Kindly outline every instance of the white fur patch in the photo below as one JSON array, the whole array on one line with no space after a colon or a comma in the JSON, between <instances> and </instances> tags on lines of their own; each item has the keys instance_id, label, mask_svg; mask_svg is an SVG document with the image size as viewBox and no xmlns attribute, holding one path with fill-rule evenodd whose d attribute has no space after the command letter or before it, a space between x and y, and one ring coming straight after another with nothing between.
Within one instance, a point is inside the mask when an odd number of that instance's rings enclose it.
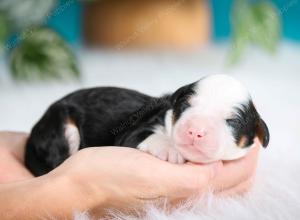
<instances>
[{"instance_id":1,"label":"white fur patch","mask_svg":"<svg viewBox=\"0 0 300 220\"><path fill-rule=\"evenodd\" d=\"M173 146L170 138L169 138L164 134L163 134L161 129L164 128L161 126L155 130L157 132L151 135L142 142L139 144L137 148L145 152L149 153L158 158L162 160L177 164L181 164L185 162L184 158L182 156Z\"/></svg>"},{"instance_id":2,"label":"white fur patch","mask_svg":"<svg viewBox=\"0 0 300 220\"><path fill-rule=\"evenodd\" d=\"M167 111L165 117L165 131L164 133L169 137L171 137L172 133L173 121L172 119L173 115L173 109L172 111L171 109Z\"/></svg>"},{"instance_id":3,"label":"white fur patch","mask_svg":"<svg viewBox=\"0 0 300 220\"><path fill-rule=\"evenodd\" d=\"M239 104L244 103L251 99L251 97L247 89L244 85L234 78L227 75L218 74L210 76L204 78L198 82L195 89L196 91L196 95L192 97L190 101L192 105L198 107L200 112L211 114L217 114L222 117L226 117L230 115L235 107L240 107Z\"/></svg>"},{"instance_id":4,"label":"white fur patch","mask_svg":"<svg viewBox=\"0 0 300 220\"><path fill-rule=\"evenodd\" d=\"M65 136L69 145L69 151L70 155L72 155L76 153L79 149L80 143L80 136L78 128L72 123L68 122L65 125Z\"/></svg>"},{"instance_id":5,"label":"white fur patch","mask_svg":"<svg viewBox=\"0 0 300 220\"><path fill-rule=\"evenodd\" d=\"M227 75L223 75L214 75L206 77L197 82L195 88L195 94L191 96L190 101L191 107L184 111L179 119L175 124L171 133L176 134L174 132L182 122L189 120L198 116L209 119L210 121L214 121L219 124L218 127L218 131L214 135L220 144L219 149L216 151L214 156L205 161L202 160L197 162L211 162L218 160L231 160L239 158L245 155L249 149L245 148L241 148L237 146L233 137L231 130L226 123L226 119L232 117L236 112L236 107L242 107L242 104L247 104L251 97L246 87L237 80ZM176 144L175 146L188 160L197 161L197 154L189 153L187 150L178 148Z\"/></svg>"}]
</instances>

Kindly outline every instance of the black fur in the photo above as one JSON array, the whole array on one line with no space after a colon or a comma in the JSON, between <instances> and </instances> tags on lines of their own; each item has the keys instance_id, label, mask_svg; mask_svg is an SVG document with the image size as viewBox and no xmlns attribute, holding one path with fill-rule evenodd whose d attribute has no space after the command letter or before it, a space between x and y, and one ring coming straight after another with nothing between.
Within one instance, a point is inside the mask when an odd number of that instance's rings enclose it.
<instances>
[{"instance_id":1,"label":"black fur","mask_svg":"<svg viewBox=\"0 0 300 220\"><path fill-rule=\"evenodd\" d=\"M27 144L25 158L25 164L33 174L37 176L42 175L52 170L64 161L69 155L69 149L67 141L64 135L64 126L67 121L75 123L79 130L81 137L80 149L93 146L112 146L114 145L132 147L136 147L140 142L153 133L152 129L154 125L160 124L164 125L164 115L167 110L171 108L170 96L165 96L161 98L157 98L142 94L132 90L109 87L102 87L77 91L67 96L50 106L50 107L38 123L33 128Z\"/></svg>"},{"instance_id":2,"label":"black fur","mask_svg":"<svg viewBox=\"0 0 300 220\"><path fill-rule=\"evenodd\" d=\"M33 128L26 147L25 160L25 164L32 173L37 176L43 175L56 167L69 157L69 147L65 135L65 123L70 122L75 124L79 130L80 136L80 149L93 146L118 146L135 147L153 133L154 126L159 125L164 126L164 121L167 110L173 109L173 124L179 119L183 111L190 107L189 100L191 96L196 95L194 90L196 82L178 89L175 93L158 98L146 95L133 90L110 87L102 87L82 90L72 93L53 104L49 108L40 120ZM235 117L226 120L228 125L232 127L233 135L238 143L242 137L247 136L247 142L244 147L250 146L253 142L254 137L258 136L263 142L264 147L268 144L269 136L268 129L263 121L259 116L251 100L241 108L237 110Z\"/></svg>"},{"instance_id":3,"label":"black fur","mask_svg":"<svg viewBox=\"0 0 300 220\"><path fill-rule=\"evenodd\" d=\"M174 116L173 121L175 122L179 119L182 113L189 107L190 107L190 103L188 102L190 97L195 94L195 90L194 89L197 82L190 84L182 87L175 92L172 96L171 103L172 101L173 111Z\"/></svg>"},{"instance_id":4,"label":"black fur","mask_svg":"<svg viewBox=\"0 0 300 220\"><path fill-rule=\"evenodd\" d=\"M234 117L231 118L226 120L228 125L232 128L234 138L235 138L237 144L239 143L242 137L245 138L245 142L243 147L248 147L252 145L255 137L257 135L265 148L268 144L269 140L269 132L267 127L265 123L260 117L257 111L254 106L253 102L249 101L248 103L244 104L239 108L236 109L236 113Z\"/></svg>"},{"instance_id":5,"label":"black fur","mask_svg":"<svg viewBox=\"0 0 300 220\"><path fill-rule=\"evenodd\" d=\"M64 132L64 122L69 115L68 112L68 108L58 103L58 104L51 106L38 123L34 127L28 140L25 155L25 164L32 173L37 176L41 175L48 172L53 169L57 166L69 156L68 148L68 144L63 134Z\"/></svg>"}]
</instances>

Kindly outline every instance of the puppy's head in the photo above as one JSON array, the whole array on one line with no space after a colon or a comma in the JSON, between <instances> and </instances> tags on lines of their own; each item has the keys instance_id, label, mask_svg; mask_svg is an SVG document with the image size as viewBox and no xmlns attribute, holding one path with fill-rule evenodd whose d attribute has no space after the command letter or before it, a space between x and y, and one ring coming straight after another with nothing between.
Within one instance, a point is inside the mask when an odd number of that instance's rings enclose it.
<instances>
[{"instance_id":1,"label":"puppy's head","mask_svg":"<svg viewBox=\"0 0 300 220\"><path fill-rule=\"evenodd\" d=\"M213 75L204 78L192 84L183 87L179 89L172 95L171 99L173 107L171 133L176 149L189 161L205 163L220 160L231 160L239 158L245 155L253 144L255 136L257 137L265 148L269 141L269 134L267 126L258 113L255 108L250 95L245 87L238 81L231 77L224 75Z\"/></svg>"}]
</instances>

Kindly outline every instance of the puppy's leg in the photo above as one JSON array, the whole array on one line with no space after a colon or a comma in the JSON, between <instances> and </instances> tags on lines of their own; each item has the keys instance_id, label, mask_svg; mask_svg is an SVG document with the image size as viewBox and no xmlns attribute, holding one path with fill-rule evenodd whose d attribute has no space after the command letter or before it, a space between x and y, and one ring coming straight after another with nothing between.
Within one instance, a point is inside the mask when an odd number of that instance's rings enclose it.
<instances>
[{"instance_id":1,"label":"puppy's leg","mask_svg":"<svg viewBox=\"0 0 300 220\"><path fill-rule=\"evenodd\" d=\"M79 149L80 145L80 135L79 130L75 124L71 121L67 121L65 125L65 130L64 134L66 139L68 143L69 149L69 154L72 155L76 153Z\"/></svg>"},{"instance_id":2,"label":"puppy's leg","mask_svg":"<svg viewBox=\"0 0 300 220\"><path fill-rule=\"evenodd\" d=\"M179 152L173 147L171 142L170 141L166 136L159 134L152 134L142 142L139 144L137 148L143 151L151 154L157 157L162 160L168 161L172 163L179 164L181 164L185 162L185 160Z\"/></svg>"},{"instance_id":3,"label":"puppy's leg","mask_svg":"<svg viewBox=\"0 0 300 220\"><path fill-rule=\"evenodd\" d=\"M50 107L38 123L33 128L27 143L25 155L25 164L28 168L36 177L47 173L59 165L71 155L78 151L81 141L79 129L77 125L80 124L80 114L79 109L75 106L71 106L61 103L56 103Z\"/></svg>"}]
</instances>

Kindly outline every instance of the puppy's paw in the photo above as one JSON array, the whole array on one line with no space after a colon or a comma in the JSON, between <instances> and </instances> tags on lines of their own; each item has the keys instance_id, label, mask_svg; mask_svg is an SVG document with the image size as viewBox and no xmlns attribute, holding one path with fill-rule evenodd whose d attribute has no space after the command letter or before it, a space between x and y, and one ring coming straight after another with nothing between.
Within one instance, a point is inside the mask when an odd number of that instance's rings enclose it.
<instances>
[{"instance_id":1,"label":"puppy's paw","mask_svg":"<svg viewBox=\"0 0 300 220\"><path fill-rule=\"evenodd\" d=\"M150 137L145 140L145 141L140 144L139 144L138 148L143 151L149 153L158 158L162 160L170 162L176 164L182 164L186 161L185 160L181 154L170 144L170 142L164 139L155 139L151 137Z\"/></svg>"},{"instance_id":2,"label":"puppy's paw","mask_svg":"<svg viewBox=\"0 0 300 220\"><path fill-rule=\"evenodd\" d=\"M151 154L163 160L176 164L182 164L186 161L185 160L179 152L173 147L160 147L160 149L154 149L154 153L150 152ZM151 151L151 148L150 149Z\"/></svg>"}]
</instances>

